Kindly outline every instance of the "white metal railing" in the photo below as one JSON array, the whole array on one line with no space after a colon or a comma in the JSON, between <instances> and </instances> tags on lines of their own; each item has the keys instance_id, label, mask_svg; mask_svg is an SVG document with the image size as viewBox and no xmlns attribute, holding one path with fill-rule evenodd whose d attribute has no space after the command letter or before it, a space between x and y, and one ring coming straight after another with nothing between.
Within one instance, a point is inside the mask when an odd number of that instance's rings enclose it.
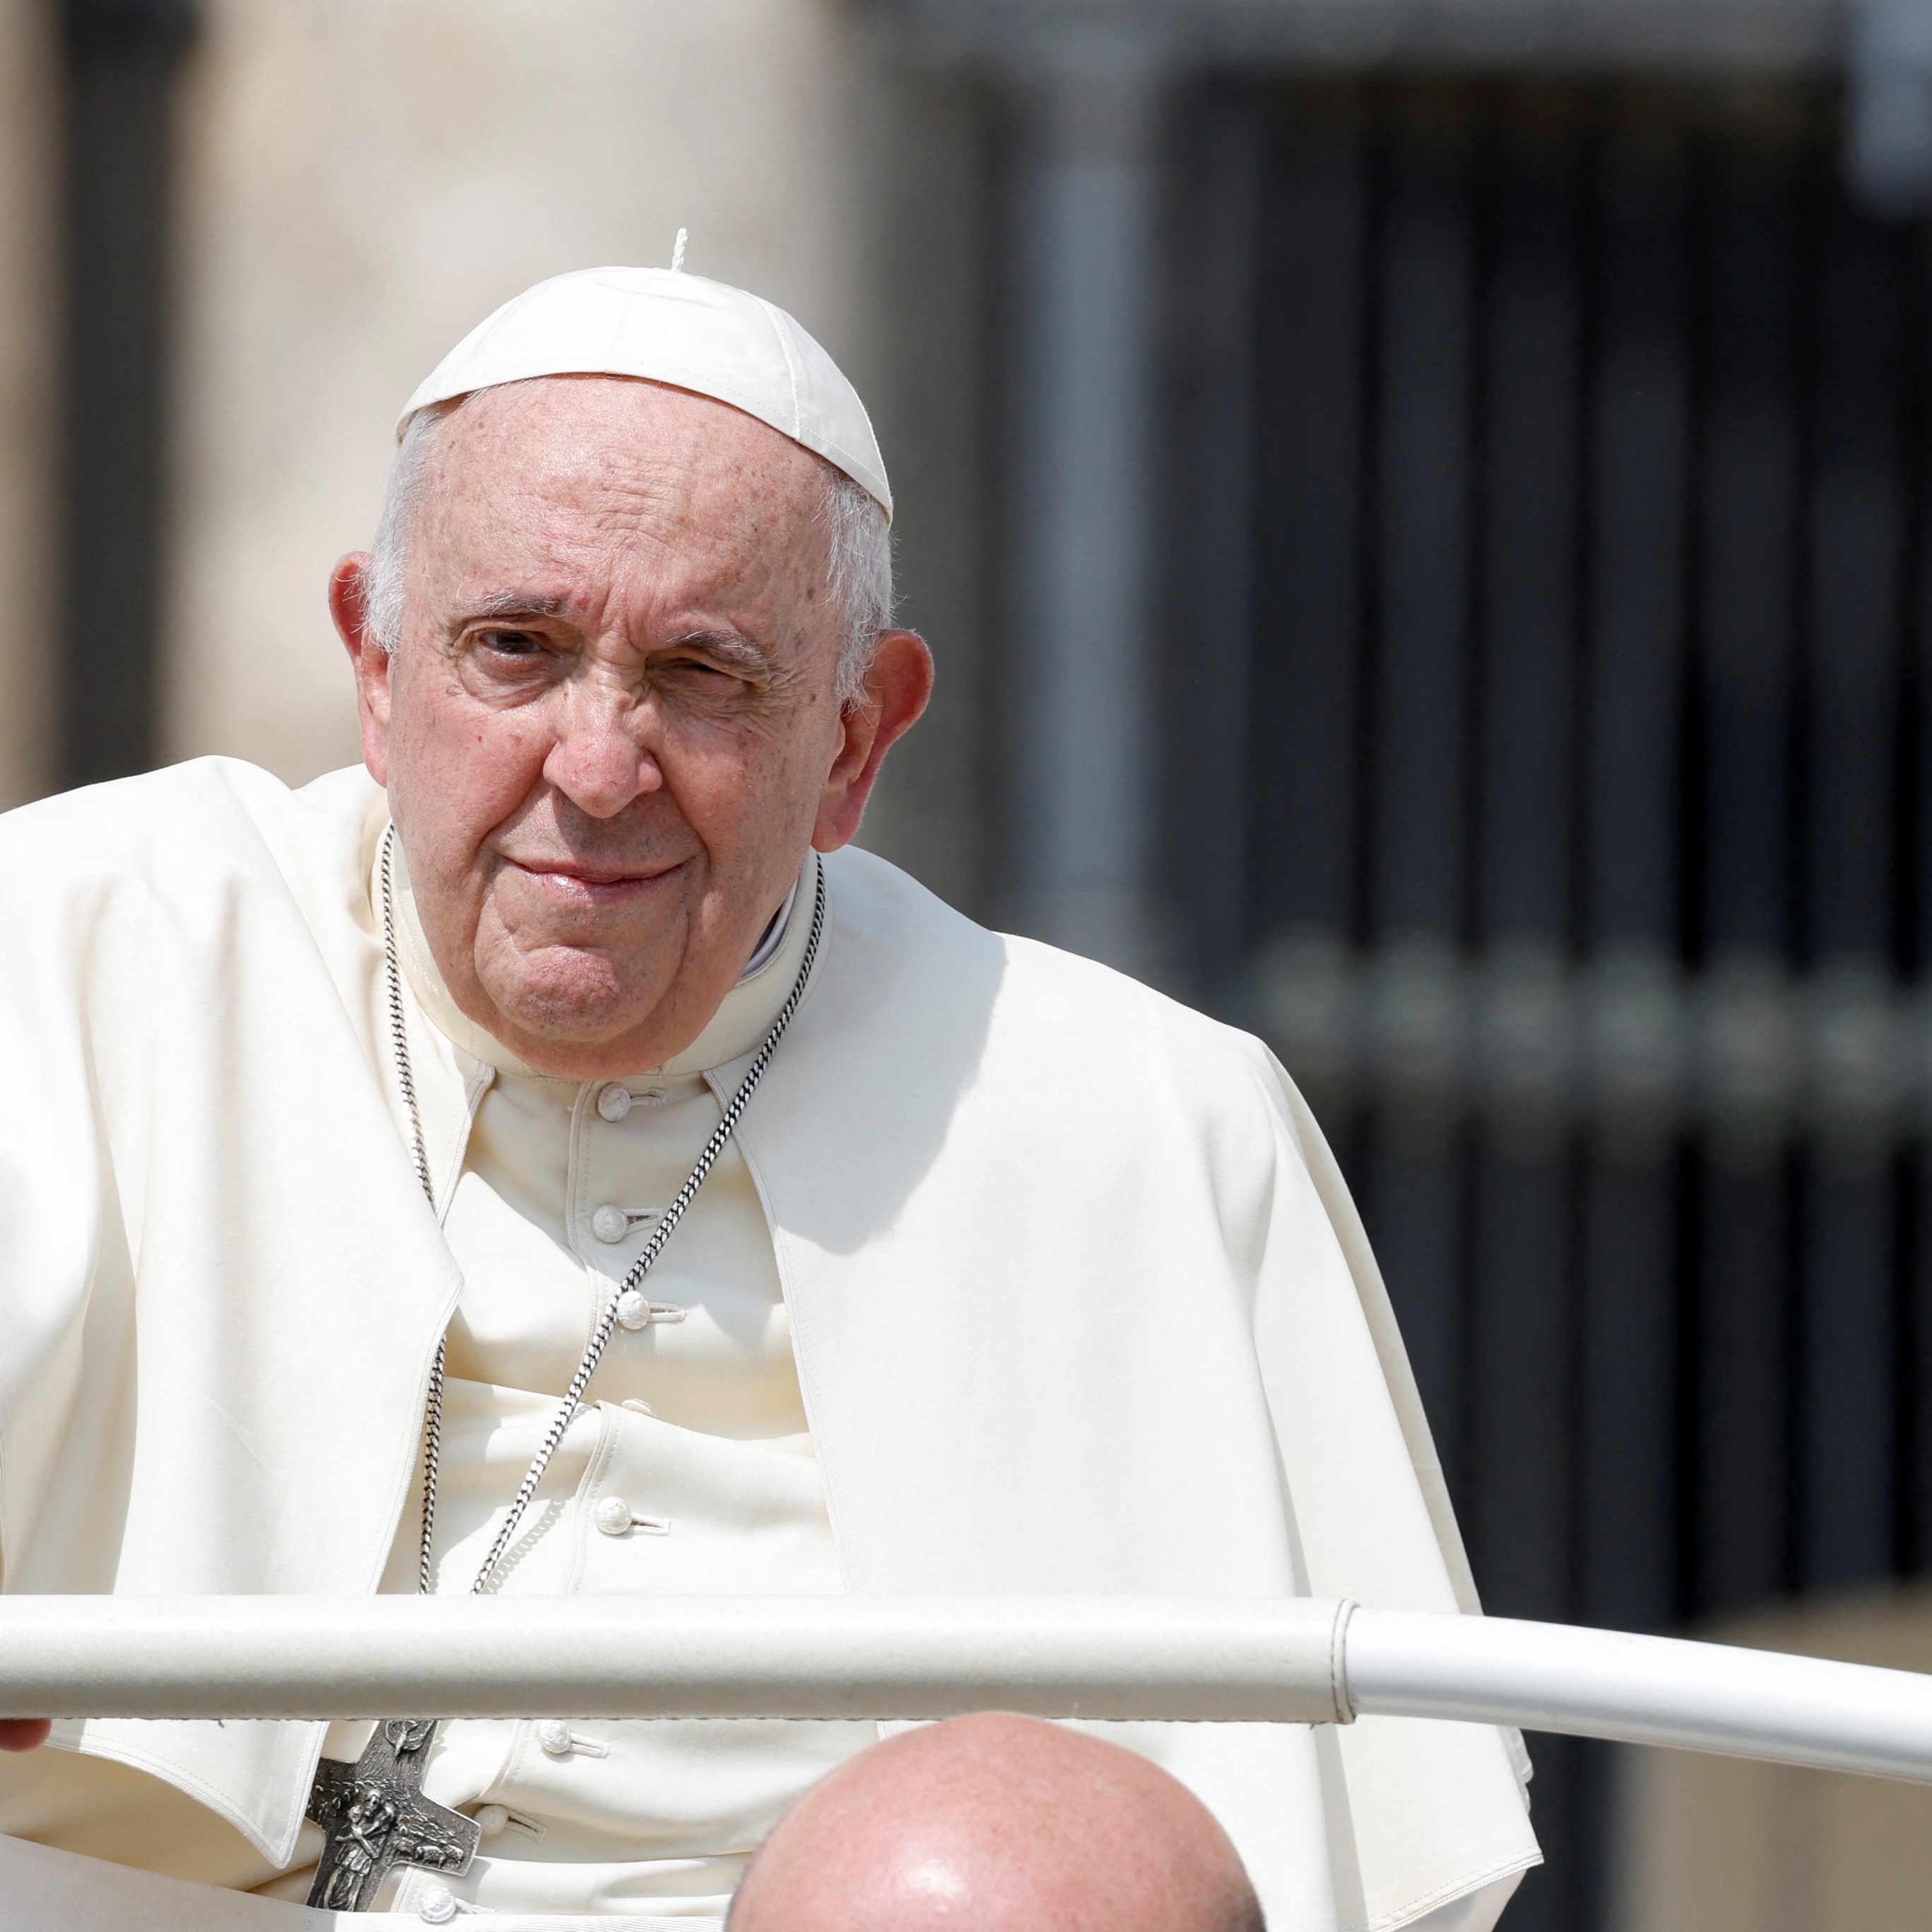
<instances>
[{"instance_id":1,"label":"white metal railing","mask_svg":"<svg viewBox=\"0 0 1932 1932\"><path fill-rule=\"evenodd\" d=\"M173 1718L648 1717L933 1718L991 1708L1090 1719L1345 1722L1372 1713L1496 1723L1932 1782L1932 1676L1718 1646L1509 1620L1384 1611L1310 1600L1178 1598L124 1598L0 1596L0 1716Z\"/></svg>"}]
</instances>

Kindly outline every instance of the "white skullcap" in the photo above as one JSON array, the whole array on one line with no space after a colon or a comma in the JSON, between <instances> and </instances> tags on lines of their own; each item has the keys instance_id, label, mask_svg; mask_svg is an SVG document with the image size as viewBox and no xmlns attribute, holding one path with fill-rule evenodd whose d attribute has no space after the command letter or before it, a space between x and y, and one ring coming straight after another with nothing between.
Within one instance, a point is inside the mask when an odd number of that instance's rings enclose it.
<instances>
[{"instance_id":1,"label":"white skullcap","mask_svg":"<svg viewBox=\"0 0 1932 1932\"><path fill-rule=\"evenodd\" d=\"M606 374L649 379L721 400L752 416L822 457L862 486L892 515L891 494L871 422L855 390L823 348L788 314L753 294L676 270L606 266L572 272L541 282L499 308L456 346L410 398L398 423L398 436L418 410L488 387L548 375Z\"/></svg>"}]
</instances>

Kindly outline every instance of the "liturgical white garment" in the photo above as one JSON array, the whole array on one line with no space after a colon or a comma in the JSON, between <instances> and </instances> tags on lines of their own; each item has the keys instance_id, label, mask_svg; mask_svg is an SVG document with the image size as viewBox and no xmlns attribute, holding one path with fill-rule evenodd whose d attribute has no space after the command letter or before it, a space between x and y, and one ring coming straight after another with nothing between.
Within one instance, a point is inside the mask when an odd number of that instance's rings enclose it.
<instances>
[{"instance_id":1,"label":"liturgical white garment","mask_svg":"<svg viewBox=\"0 0 1932 1932\"><path fill-rule=\"evenodd\" d=\"M1458 1545L1382 1288L1328 1154L1285 1077L1258 1046L1088 962L973 927L879 860L848 851L825 862L828 931L808 997L738 1136L650 1281L657 1319L617 1335L500 1583L504 1590L1308 1592L1404 1608L1471 1607ZM0 943L14 996L0 1022L13 1104L0 1124L0 1583L10 1590L358 1592L412 1588L420 1410L430 1355L448 1323L452 1376L438 1587L466 1589L607 1293L685 1172L795 976L807 922L795 906L773 952L677 1063L614 1083L534 1076L454 1010L403 903L411 1046L443 1225L415 1190L386 1037L370 881L382 800L359 772L292 794L251 768L211 760L30 808L0 822L0 887L18 919ZM874 1735L869 1725L449 1725L426 1788L482 1816L488 1835L461 1895L501 1912L715 1917L747 1854L791 1797ZM1498 1886L1535 1857L1508 1740L1484 1728L1368 1719L1352 1726L1125 1726L1119 1732L1192 1784L1228 1826L1280 1928L1394 1927ZM97 1722L63 1726L61 1750L0 1762L0 1832L178 1877L301 1895L315 1835L299 1819L322 1726Z\"/></svg>"}]
</instances>

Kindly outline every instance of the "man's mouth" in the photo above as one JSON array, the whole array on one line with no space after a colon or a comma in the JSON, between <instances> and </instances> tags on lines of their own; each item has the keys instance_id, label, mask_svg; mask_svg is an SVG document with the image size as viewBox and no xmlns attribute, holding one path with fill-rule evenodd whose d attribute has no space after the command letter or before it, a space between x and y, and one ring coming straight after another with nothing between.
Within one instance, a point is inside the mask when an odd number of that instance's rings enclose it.
<instances>
[{"instance_id":1,"label":"man's mouth","mask_svg":"<svg viewBox=\"0 0 1932 1932\"><path fill-rule=\"evenodd\" d=\"M590 862L532 859L522 861L504 856L504 865L520 874L538 896L563 909L600 910L629 905L665 886L686 862L676 861L646 866L601 866Z\"/></svg>"}]
</instances>

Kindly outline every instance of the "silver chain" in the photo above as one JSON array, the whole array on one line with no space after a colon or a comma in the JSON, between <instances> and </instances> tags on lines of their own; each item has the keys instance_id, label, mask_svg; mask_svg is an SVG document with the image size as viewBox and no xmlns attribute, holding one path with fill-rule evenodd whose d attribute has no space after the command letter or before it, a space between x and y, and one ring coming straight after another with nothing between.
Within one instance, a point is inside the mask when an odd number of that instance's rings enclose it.
<instances>
[{"instance_id":1,"label":"silver chain","mask_svg":"<svg viewBox=\"0 0 1932 1932\"><path fill-rule=\"evenodd\" d=\"M570 1424L614 1330L623 1297L638 1290L727 1144L802 1000L822 937L826 904L822 868L817 877L810 931L796 980L759 1050L685 1181L639 1256L606 1303L558 1412L520 1484L510 1510L470 1590L482 1593L507 1550L550 1462ZM400 1088L409 1117L416 1174L433 1213L436 1205L407 1042L394 926L393 858L396 835L393 822L385 830L380 856L383 947L388 1014ZM440 1466L442 1415L447 1353L447 1335L438 1342L425 1405L422 1522L418 1565L418 1592L434 1593L432 1552Z\"/></svg>"},{"instance_id":2,"label":"silver chain","mask_svg":"<svg viewBox=\"0 0 1932 1932\"><path fill-rule=\"evenodd\" d=\"M393 863L396 834L393 821L385 828L380 854L382 936L387 1006L398 1084L410 1124L412 1153L417 1179L434 1215L436 1202L407 1042L395 932ZM418 1586L419 1594L433 1594L430 1556L437 1501L442 1400L447 1350L446 1330L439 1340L431 1371L425 1414L422 1512Z\"/></svg>"}]
</instances>

